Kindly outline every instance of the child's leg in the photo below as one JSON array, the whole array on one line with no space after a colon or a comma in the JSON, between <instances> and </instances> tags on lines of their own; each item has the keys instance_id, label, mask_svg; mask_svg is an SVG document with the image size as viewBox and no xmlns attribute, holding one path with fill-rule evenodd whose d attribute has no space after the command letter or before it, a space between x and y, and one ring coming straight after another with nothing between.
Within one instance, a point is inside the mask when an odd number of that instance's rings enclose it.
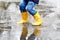
<instances>
[{"instance_id":1,"label":"child's leg","mask_svg":"<svg viewBox=\"0 0 60 40\"><path fill-rule=\"evenodd\" d=\"M32 8L34 8L36 4L34 3L35 2L29 1L27 5L27 11L33 16L36 21L36 22L32 24L34 25L41 25L42 24L42 20L38 12L37 11Z\"/></svg>"},{"instance_id":2,"label":"child's leg","mask_svg":"<svg viewBox=\"0 0 60 40\"><path fill-rule=\"evenodd\" d=\"M27 22L28 16L28 12L27 14L26 8L27 2L26 2L23 0L21 0L21 2L19 6L20 10L22 14L22 20L18 22L17 23L17 24L21 24Z\"/></svg>"},{"instance_id":3,"label":"child's leg","mask_svg":"<svg viewBox=\"0 0 60 40\"><path fill-rule=\"evenodd\" d=\"M19 8L21 12L26 12L26 8L27 2L26 2L23 0L21 0L20 5L19 3Z\"/></svg>"}]
</instances>

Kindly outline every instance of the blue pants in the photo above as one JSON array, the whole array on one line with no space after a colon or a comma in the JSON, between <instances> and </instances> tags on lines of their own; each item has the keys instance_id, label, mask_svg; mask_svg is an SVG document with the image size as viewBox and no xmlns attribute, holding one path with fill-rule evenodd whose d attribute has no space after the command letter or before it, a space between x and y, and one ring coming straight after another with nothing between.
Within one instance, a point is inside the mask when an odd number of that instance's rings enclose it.
<instances>
[{"instance_id":1,"label":"blue pants","mask_svg":"<svg viewBox=\"0 0 60 40\"><path fill-rule=\"evenodd\" d=\"M21 12L26 12L27 11L32 15L37 14L35 13L38 12L33 9L35 6L37 4L32 1L29 1L21 0L21 2L19 6Z\"/></svg>"}]
</instances>

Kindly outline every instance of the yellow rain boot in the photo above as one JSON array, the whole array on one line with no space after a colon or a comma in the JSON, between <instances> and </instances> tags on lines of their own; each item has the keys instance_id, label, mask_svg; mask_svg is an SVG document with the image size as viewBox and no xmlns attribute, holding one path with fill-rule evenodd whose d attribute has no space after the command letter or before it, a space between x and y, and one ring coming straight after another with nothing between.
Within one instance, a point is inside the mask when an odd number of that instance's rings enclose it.
<instances>
[{"instance_id":1,"label":"yellow rain boot","mask_svg":"<svg viewBox=\"0 0 60 40\"><path fill-rule=\"evenodd\" d=\"M22 12L22 20L16 23L18 24L22 24L27 22L28 20L28 12Z\"/></svg>"},{"instance_id":2,"label":"yellow rain boot","mask_svg":"<svg viewBox=\"0 0 60 40\"><path fill-rule=\"evenodd\" d=\"M22 34L21 35L20 40L26 40L26 37L28 33L28 31L27 27L23 26Z\"/></svg>"},{"instance_id":3,"label":"yellow rain boot","mask_svg":"<svg viewBox=\"0 0 60 40\"><path fill-rule=\"evenodd\" d=\"M39 34L40 36L41 31L40 28L36 28L33 33L34 34L31 34L28 38L28 40L35 40L36 39Z\"/></svg>"},{"instance_id":4,"label":"yellow rain boot","mask_svg":"<svg viewBox=\"0 0 60 40\"><path fill-rule=\"evenodd\" d=\"M37 29L36 27L33 34L36 36L37 36L41 34L41 30L38 26Z\"/></svg>"},{"instance_id":5,"label":"yellow rain boot","mask_svg":"<svg viewBox=\"0 0 60 40\"><path fill-rule=\"evenodd\" d=\"M22 32L22 36L27 36L28 32L27 26L26 28L24 25Z\"/></svg>"},{"instance_id":6,"label":"yellow rain boot","mask_svg":"<svg viewBox=\"0 0 60 40\"><path fill-rule=\"evenodd\" d=\"M36 22L32 23L33 26L37 26L41 25L43 21L42 20L40 17L39 13L38 12L33 16Z\"/></svg>"}]
</instances>

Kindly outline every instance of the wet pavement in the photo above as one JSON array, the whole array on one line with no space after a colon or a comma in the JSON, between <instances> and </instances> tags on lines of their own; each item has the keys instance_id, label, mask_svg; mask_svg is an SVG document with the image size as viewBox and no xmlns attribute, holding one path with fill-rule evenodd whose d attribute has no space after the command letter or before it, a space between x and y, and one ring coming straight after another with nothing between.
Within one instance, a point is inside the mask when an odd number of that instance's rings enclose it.
<instances>
[{"instance_id":1,"label":"wet pavement","mask_svg":"<svg viewBox=\"0 0 60 40\"><path fill-rule=\"evenodd\" d=\"M49 3L45 1L41 1L40 4L35 7L35 9L39 11L44 22L43 23L41 27L40 26L41 30L41 33L36 40L60 40L60 13L59 15L60 12L56 12L55 8L56 9L58 9L54 6L53 6ZM10 3L8 7L7 5L7 9L4 9L4 7L0 7L0 40L20 40L21 33L22 31L22 27L25 25L19 24L21 25L16 24L16 22L21 20L21 13L19 12L19 8L17 4L15 3ZM28 37L32 32L33 34L33 32L35 28L31 25L26 24L25 26L29 27L28 28L28 32L29 30ZM30 17L29 22L34 22L34 21L33 17L29 14L29 19Z\"/></svg>"}]
</instances>

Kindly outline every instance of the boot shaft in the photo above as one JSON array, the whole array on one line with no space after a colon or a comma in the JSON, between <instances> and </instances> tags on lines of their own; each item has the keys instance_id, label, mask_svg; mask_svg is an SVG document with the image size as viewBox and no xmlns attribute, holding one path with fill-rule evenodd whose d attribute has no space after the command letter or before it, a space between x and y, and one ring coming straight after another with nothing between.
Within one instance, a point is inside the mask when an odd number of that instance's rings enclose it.
<instances>
[{"instance_id":1,"label":"boot shaft","mask_svg":"<svg viewBox=\"0 0 60 40\"><path fill-rule=\"evenodd\" d=\"M28 12L22 12L22 20L28 20Z\"/></svg>"}]
</instances>

